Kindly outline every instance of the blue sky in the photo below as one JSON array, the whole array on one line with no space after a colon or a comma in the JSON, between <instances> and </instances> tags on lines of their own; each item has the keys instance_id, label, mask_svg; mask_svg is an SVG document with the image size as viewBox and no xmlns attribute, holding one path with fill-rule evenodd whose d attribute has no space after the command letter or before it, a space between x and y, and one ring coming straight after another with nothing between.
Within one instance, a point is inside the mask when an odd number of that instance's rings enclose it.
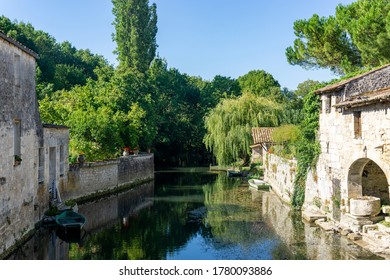
<instances>
[{"instance_id":1,"label":"blue sky","mask_svg":"<svg viewBox=\"0 0 390 280\"><path fill-rule=\"evenodd\" d=\"M265 70L274 76L282 86L294 90L298 84L308 79L327 81L337 77L327 70L305 70L298 66L288 65L285 55L285 49L292 44L294 39L293 28L294 20L307 19L316 13L322 16L334 15L336 6L340 4L346 5L355 2L350 0L274 0L270 1L262 0L154 0L157 6L159 32L157 38L159 56L167 60L169 67L177 68L180 72L210 80L216 75L220 75L237 78L253 70ZM14 20L31 23L36 29L40 29L50 34L59 42L68 41L78 48L89 49L93 52L104 56L110 62L116 66L116 57L113 53L115 46L111 35L114 31L111 0L0 0L0 14Z\"/></svg>"}]
</instances>

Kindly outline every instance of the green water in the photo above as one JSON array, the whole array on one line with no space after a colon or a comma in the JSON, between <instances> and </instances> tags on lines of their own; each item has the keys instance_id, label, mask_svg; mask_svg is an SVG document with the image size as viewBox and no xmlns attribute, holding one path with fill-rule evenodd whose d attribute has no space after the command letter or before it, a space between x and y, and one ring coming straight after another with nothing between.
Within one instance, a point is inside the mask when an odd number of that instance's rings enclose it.
<instances>
[{"instance_id":1,"label":"green water","mask_svg":"<svg viewBox=\"0 0 390 280\"><path fill-rule=\"evenodd\" d=\"M18 259L92 259L114 260L118 259L157 260L163 259L178 260L215 260L228 259L233 260L276 259L377 259L377 257L366 251L344 237L331 233L326 233L317 227L302 221L300 214L291 210L289 206L281 202L271 191L251 191L246 181L239 178L227 178L225 173L211 173L204 169L175 169L156 172L155 181L135 188L129 191L79 207L79 212L86 216L88 222L85 227L85 234L76 242L67 242L57 236L53 229L42 231L24 248L15 253L11 258Z\"/></svg>"}]
</instances>

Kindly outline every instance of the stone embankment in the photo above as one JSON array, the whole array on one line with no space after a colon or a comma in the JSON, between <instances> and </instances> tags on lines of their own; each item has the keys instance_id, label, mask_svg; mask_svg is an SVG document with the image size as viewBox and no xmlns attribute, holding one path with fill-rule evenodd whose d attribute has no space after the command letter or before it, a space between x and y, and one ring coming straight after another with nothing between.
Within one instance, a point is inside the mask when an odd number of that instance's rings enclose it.
<instances>
[{"instance_id":1,"label":"stone embankment","mask_svg":"<svg viewBox=\"0 0 390 280\"><path fill-rule=\"evenodd\" d=\"M359 230L353 231L348 227L343 226L341 223L327 219L326 215L322 214L315 209L311 208L307 208L302 213L302 218L309 222L313 222L326 232L337 233L346 237L365 249L386 259L390 259L390 227L387 227L385 224L379 223L360 224ZM386 215L385 220L389 224L390 218L388 215L390 212L390 206L384 206L382 209L382 213ZM360 218L356 217L351 217L355 223L367 223L367 219L363 217Z\"/></svg>"},{"instance_id":2,"label":"stone embankment","mask_svg":"<svg viewBox=\"0 0 390 280\"><path fill-rule=\"evenodd\" d=\"M145 182L154 179L154 158L153 154L143 154L145 155L133 156L124 156L114 160L99 162L79 164L74 164L70 166L67 184L60 187L60 191L62 200L80 200L88 198L92 198Z\"/></svg>"}]
</instances>

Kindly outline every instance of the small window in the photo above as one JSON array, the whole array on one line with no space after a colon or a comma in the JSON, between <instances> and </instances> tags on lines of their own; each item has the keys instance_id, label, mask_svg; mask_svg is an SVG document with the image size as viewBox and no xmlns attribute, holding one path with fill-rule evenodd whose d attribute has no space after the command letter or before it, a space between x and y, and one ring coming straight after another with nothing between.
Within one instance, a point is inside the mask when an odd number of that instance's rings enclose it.
<instances>
[{"instance_id":1,"label":"small window","mask_svg":"<svg viewBox=\"0 0 390 280\"><path fill-rule=\"evenodd\" d=\"M20 60L20 56L16 54L14 56L14 83L16 87L20 87L20 77L21 73Z\"/></svg>"},{"instance_id":2,"label":"small window","mask_svg":"<svg viewBox=\"0 0 390 280\"><path fill-rule=\"evenodd\" d=\"M39 159L38 176L38 182L40 183L44 181L44 148L39 148L38 161Z\"/></svg>"},{"instance_id":3,"label":"small window","mask_svg":"<svg viewBox=\"0 0 390 280\"><path fill-rule=\"evenodd\" d=\"M63 176L64 174L64 168L65 166L64 157L65 159L64 154L64 146L62 145L60 145L60 176Z\"/></svg>"},{"instance_id":4,"label":"small window","mask_svg":"<svg viewBox=\"0 0 390 280\"><path fill-rule=\"evenodd\" d=\"M357 140L358 139L362 137L362 128L361 115L361 111L355 111L354 113L353 111L354 123L354 136Z\"/></svg>"},{"instance_id":5,"label":"small window","mask_svg":"<svg viewBox=\"0 0 390 280\"><path fill-rule=\"evenodd\" d=\"M331 96L329 95L330 96L326 96L325 101L325 113L330 113L331 111Z\"/></svg>"},{"instance_id":6,"label":"small window","mask_svg":"<svg viewBox=\"0 0 390 280\"><path fill-rule=\"evenodd\" d=\"M14 165L16 166L20 164L22 160L21 157L21 120L14 120Z\"/></svg>"}]
</instances>

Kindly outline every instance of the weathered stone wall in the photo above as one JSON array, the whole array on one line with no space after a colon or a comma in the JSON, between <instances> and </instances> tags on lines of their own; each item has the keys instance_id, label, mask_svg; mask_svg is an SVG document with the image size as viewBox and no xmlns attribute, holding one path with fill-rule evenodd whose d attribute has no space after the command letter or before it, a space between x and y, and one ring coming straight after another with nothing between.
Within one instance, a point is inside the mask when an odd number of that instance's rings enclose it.
<instances>
[{"instance_id":1,"label":"weathered stone wall","mask_svg":"<svg viewBox=\"0 0 390 280\"><path fill-rule=\"evenodd\" d=\"M292 196L294 187L294 183L297 165L296 160L288 160L271 153L264 153L264 157L263 161L265 166L264 173L264 179L267 183L271 185L273 191L283 200L290 203Z\"/></svg>"},{"instance_id":2,"label":"weathered stone wall","mask_svg":"<svg viewBox=\"0 0 390 280\"><path fill-rule=\"evenodd\" d=\"M316 168L307 183L306 189L305 206L316 205L330 217L339 220L340 216L349 212L349 199L366 194L363 190L363 186L376 185L382 194L386 189L389 193L390 165L390 103L378 103L359 107L340 110L334 107L327 113L325 109L326 100L330 95L332 106L350 96L383 88L390 86L390 67L388 66L350 82L343 91L333 92L321 95L323 107L320 116L319 140L321 147L321 153ZM379 179L374 176L365 177L364 173L373 173L372 169L368 170L371 163L377 165L383 172L386 178ZM361 137L355 136L354 111L361 111ZM373 194L377 190L365 190ZM317 179L312 180L313 176ZM380 172L376 169L376 173Z\"/></svg>"},{"instance_id":3,"label":"weathered stone wall","mask_svg":"<svg viewBox=\"0 0 390 280\"><path fill-rule=\"evenodd\" d=\"M42 140L42 129L40 122L35 89L35 58L0 35L0 154L0 254L11 246L27 232L33 228L37 218L38 205L36 199L39 192L38 183L38 145ZM16 123L20 123L20 144L20 156L22 160L19 165L15 160L15 131Z\"/></svg>"},{"instance_id":4,"label":"weathered stone wall","mask_svg":"<svg viewBox=\"0 0 390 280\"><path fill-rule=\"evenodd\" d=\"M78 164L71 165L68 175L68 181L66 185L61 186L60 191L63 200L75 199L90 195L99 192L105 191L128 184L132 184L154 178L154 157L150 153L149 155L139 156L134 156L122 157L117 160L103 162L89 163L85 163L81 166Z\"/></svg>"}]
</instances>

